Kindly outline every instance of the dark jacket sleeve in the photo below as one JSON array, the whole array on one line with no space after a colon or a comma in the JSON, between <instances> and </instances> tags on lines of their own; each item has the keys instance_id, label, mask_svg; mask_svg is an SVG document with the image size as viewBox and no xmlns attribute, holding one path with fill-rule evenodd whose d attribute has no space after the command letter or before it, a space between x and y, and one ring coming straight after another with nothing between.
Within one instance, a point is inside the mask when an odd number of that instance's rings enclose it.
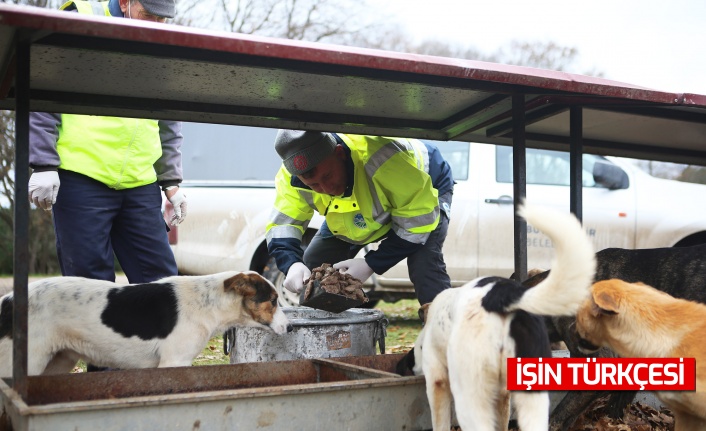
<instances>
[{"instance_id":1,"label":"dark jacket sleeve","mask_svg":"<svg viewBox=\"0 0 706 431\"><path fill-rule=\"evenodd\" d=\"M268 252L270 256L274 258L278 268L281 271L286 275L291 265L297 262L303 262L303 251L301 247L301 241L293 238L275 238L268 242Z\"/></svg>"},{"instance_id":2,"label":"dark jacket sleeve","mask_svg":"<svg viewBox=\"0 0 706 431\"><path fill-rule=\"evenodd\" d=\"M183 137L181 133L181 122L173 121L159 120L159 130L162 147L162 156L155 162L154 166L157 176L159 185L164 188L168 186L179 185L183 179L181 146L183 141Z\"/></svg>"},{"instance_id":3,"label":"dark jacket sleeve","mask_svg":"<svg viewBox=\"0 0 706 431\"><path fill-rule=\"evenodd\" d=\"M30 127L29 134L29 159L30 167L38 171L45 170L56 170L61 162L57 151L58 129L61 123L61 114L46 113L40 112L31 112L29 118Z\"/></svg>"},{"instance_id":4,"label":"dark jacket sleeve","mask_svg":"<svg viewBox=\"0 0 706 431\"><path fill-rule=\"evenodd\" d=\"M421 248L424 244L418 244L407 241L397 236L394 232L390 231L384 240L380 244L377 250L372 250L365 255L366 264L377 274L382 274L401 261L405 258L411 255Z\"/></svg>"},{"instance_id":5,"label":"dark jacket sleeve","mask_svg":"<svg viewBox=\"0 0 706 431\"><path fill-rule=\"evenodd\" d=\"M424 142L429 154L429 174L432 179L433 186L437 189L439 197L453 190L455 182L453 176L450 164L445 160L437 146Z\"/></svg>"}]
</instances>

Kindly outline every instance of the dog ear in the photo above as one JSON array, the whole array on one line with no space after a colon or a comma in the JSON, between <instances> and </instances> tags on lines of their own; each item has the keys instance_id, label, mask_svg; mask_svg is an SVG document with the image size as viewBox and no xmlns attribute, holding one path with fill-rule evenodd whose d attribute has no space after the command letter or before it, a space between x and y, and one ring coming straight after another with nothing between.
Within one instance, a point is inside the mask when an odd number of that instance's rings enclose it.
<instances>
[{"instance_id":1,"label":"dog ear","mask_svg":"<svg viewBox=\"0 0 706 431\"><path fill-rule=\"evenodd\" d=\"M529 270L528 271L528 278L530 278L546 271L545 269L538 268L534 268Z\"/></svg>"},{"instance_id":2,"label":"dog ear","mask_svg":"<svg viewBox=\"0 0 706 431\"><path fill-rule=\"evenodd\" d=\"M614 315L618 314L619 308L618 303L614 297L610 293L605 291L599 292L593 292L593 303L591 308L591 312L592 316L597 317L601 315Z\"/></svg>"},{"instance_id":3,"label":"dog ear","mask_svg":"<svg viewBox=\"0 0 706 431\"><path fill-rule=\"evenodd\" d=\"M528 278L522 282L522 285L526 287L534 287L547 278L550 272L549 270L533 269L528 272Z\"/></svg>"},{"instance_id":4,"label":"dog ear","mask_svg":"<svg viewBox=\"0 0 706 431\"><path fill-rule=\"evenodd\" d=\"M256 294L256 290L254 286L254 274L239 273L225 280L224 281L224 291L232 290L233 292L237 294L245 297L249 296L253 296Z\"/></svg>"}]
</instances>

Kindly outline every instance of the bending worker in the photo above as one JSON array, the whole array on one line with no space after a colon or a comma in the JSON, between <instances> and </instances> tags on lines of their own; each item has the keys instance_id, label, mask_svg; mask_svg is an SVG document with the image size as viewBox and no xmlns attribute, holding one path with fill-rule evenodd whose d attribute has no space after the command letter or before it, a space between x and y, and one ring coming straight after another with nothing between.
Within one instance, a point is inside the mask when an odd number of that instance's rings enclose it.
<instances>
[{"instance_id":1,"label":"bending worker","mask_svg":"<svg viewBox=\"0 0 706 431\"><path fill-rule=\"evenodd\" d=\"M431 302L440 291L451 286L441 250L447 233L454 182L450 166L435 146L414 139L394 138L289 130L279 130L274 147L284 163L276 176L276 199L272 218L267 228L268 251L286 277L284 287L293 292L300 292L312 269L324 263L331 263L337 269L362 281L367 280L373 273L382 274L406 257L408 270L420 304ZM301 247L301 239L315 211L323 215L326 220L304 252ZM379 241L379 248L368 252L363 258L353 258L364 245Z\"/></svg>"},{"instance_id":2,"label":"bending worker","mask_svg":"<svg viewBox=\"0 0 706 431\"><path fill-rule=\"evenodd\" d=\"M167 227L162 215L162 191L174 207L175 213L172 224L180 223L186 215L186 199L179 186L182 180L181 123L173 121L67 114L32 112L30 116L30 165L34 170L29 181L29 199L38 207L53 213L58 258L63 275L115 281L114 262L117 258L130 283L144 283L177 274L175 258L168 242ZM175 15L175 0L113 0L101 2L68 1L62 8L84 14L112 15L141 20L163 22Z\"/></svg>"}]
</instances>

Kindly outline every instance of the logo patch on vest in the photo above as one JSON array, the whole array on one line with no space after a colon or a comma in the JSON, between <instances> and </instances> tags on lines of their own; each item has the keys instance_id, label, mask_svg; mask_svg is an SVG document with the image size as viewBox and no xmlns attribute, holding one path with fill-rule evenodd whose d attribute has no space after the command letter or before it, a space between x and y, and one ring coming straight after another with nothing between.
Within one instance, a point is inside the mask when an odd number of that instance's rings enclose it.
<instances>
[{"instance_id":1,"label":"logo patch on vest","mask_svg":"<svg viewBox=\"0 0 706 431\"><path fill-rule=\"evenodd\" d=\"M355 225L359 228L363 229L367 228L367 225L364 218L361 213L359 213L354 216L354 220L353 221Z\"/></svg>"}]
</instances>

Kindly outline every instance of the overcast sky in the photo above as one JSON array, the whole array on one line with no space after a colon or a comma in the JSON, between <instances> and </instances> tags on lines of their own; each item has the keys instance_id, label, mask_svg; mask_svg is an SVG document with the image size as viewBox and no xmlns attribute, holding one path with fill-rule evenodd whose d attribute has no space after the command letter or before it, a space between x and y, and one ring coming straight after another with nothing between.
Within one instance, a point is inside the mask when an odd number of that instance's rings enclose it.
<instances>
[{"instance_id":1,"label":"overcast sky","mask_svg":"<svg viewBox=\"0 0 706 431\"><path fill-rule=\"evenodd\" d=\"M411 0L369 0L397 16L408 33L416 37L418 41L431 38L447 41L466 47L473 47L489 55L514 40L525 42L554 42L561 46L577 48L579 53L576 72L600 69L606 78L669 92L706 94L706 1L701 0Z\"/></svg>"}]
</instances>

